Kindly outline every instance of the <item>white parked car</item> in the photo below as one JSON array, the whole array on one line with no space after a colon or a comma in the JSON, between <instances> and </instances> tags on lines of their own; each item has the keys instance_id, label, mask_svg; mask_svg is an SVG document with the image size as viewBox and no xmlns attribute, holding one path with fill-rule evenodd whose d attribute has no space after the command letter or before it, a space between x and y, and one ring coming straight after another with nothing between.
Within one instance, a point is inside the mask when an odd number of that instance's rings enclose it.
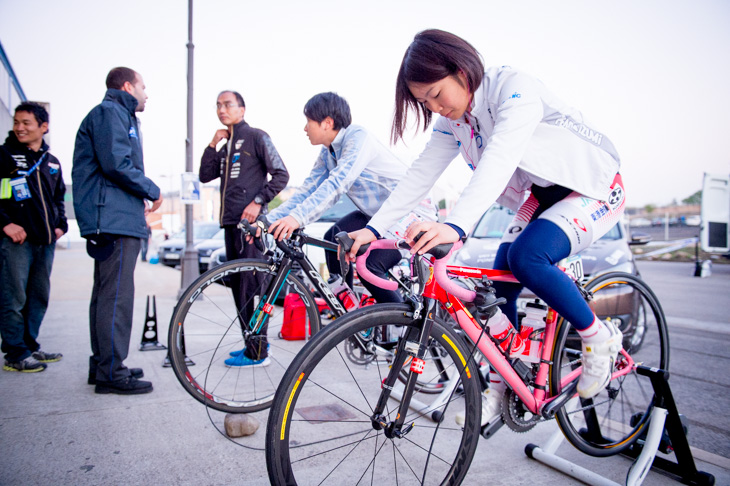
<instances>
[{"instance_id":1,"label":"white parked car","mask_svg":"<svg viewBox=\"0 0 730 486\"><path fill-rule=\"evenodd\" d=\"M652 226L652 221L646 218L640 217L636 218L634 218L630 220L629 225L631 227L648 227Z\"/></svg>"},{"instance_id":2,"label":"white parked car","mask_svg":"<svg viewBox=\"0 0 730 486\"><path fill-rule=\"evenodd\" d=\"M688 226L700 226L702 221L701 220L701 216L699 215L691 215L686 218L685 224Z\"/></svg>"}]
</instances>

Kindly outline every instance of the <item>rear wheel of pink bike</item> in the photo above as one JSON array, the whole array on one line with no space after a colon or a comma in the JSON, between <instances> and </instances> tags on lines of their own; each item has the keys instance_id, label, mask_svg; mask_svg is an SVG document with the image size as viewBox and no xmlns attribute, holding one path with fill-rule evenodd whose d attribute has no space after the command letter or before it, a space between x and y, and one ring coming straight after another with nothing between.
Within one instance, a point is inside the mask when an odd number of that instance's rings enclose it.
<instances>
[{"instance_id":1,"label":"rear wheel of pink bike","mask_svg":"<svg viewBox=\"0 0 730 486\"><path fill-rule=\"evenodd\" d=\"M586 454L599 457L610 456L621 452L630 446L645 433L653 407L654 394L650 379L640 375L633 368L629 373L611 381L606 389L591 399L574 398L558 411L556 418L563 433L574 446ZM635 276L621 273L608 273L586 283L585 288L593 294L592 309L601 320L611 320L624 333L623 346L636 364L668 370L669 362L669 338L663 311L655 295L645 283ZM550 380L552 394L557 394L562 389L560 379L581 365L581 340L568 321L561 319L558 324ZM620 355L615 369L620 368L625 362Z\"/></svg>"}]
</instances>

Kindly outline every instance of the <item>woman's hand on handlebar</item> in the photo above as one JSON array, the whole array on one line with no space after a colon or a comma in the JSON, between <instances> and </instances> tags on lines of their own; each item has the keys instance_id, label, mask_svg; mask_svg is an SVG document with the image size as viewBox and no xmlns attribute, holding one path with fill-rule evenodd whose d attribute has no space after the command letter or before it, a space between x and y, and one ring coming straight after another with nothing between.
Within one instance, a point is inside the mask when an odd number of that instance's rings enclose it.
<instances>
[{"instance_id":1,"label":"woman's hand on handlebar","mask_svg":"<svg viewBox=\"0 0 730 486\"><path fill-rule=\"evenodd\" d=\"M406 231L405 237L407 242L411 245L411 254L424 254L437 245L445 243L454 243L460 240L459 234L451 227L445 224L429 221L411 224ZM425 233L416 241L413 239L421 232Z\"/></svg>"},{"instance_id":2,"label":"woman's hand on handlebar","mask_svg":"<svg viewBox=\"0 0 730 486\"><path fill-rule=\"evenodd\" d=\"M351 263L355 263L358 251L361 246L372 242L377 239L374 233L367 228L363 228L363 229L349 233L348 235L354 242L350 251L346 256L347 261Z\"/></svg>"},{"instance_id":3,"label":"woman's hand on handlebar","mask_svg":"<svg viewBox=\"0 0 730 486\"><path fill-rule=\"evenodd\" d=\"M300 223L292 216L286 216L270 225L269 229L269 233L272 234L277 241L281 241L292 234L294 230L298 229L300 227Z\"/></svg>"}]
</instances>

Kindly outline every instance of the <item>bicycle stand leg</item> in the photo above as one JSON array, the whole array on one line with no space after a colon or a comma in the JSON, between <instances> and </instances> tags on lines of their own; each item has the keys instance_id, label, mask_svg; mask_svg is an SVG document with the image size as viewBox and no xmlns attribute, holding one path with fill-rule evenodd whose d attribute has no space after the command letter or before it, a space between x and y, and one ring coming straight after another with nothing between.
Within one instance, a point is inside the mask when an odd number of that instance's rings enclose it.
<instances>
[{"instance_id":1,"label":"bicycle stand leg","mask_svg":"<svg viewBox=\"0 0 730 486\"><path fill-rule=\"evenodd\" d=\"M545 452L538 446L534 444L527 444L525 451L527 456L551 467L563 473L587 484L599 486L620 486L619 483L611 481L601 476L596 473L571 462L552 453Z\"/></svg>"},{"instance_id":2,"label":"bicycle stand leg","mask_svg":"<svg viewBox=\"0 0 730 486\"><path fill-rule=\"evenodd\" d=\"M627 473L626 486L638 486L643 482L653 465L658 471L679 477L681 481L688 484L713 485L715 481L714 476L702 471L697 471L686 437L682 429L678 411L668 384L668 372L643 366L637 366L637 373L650 378L655 392L655 405L651 413L646 438L641 446L634 445L624 453L634 460ZM541 448L534 444L528 444L525 449L526 455L579 480L596 485L618 485L601 476L554 454L564 438L559 430L549 438L545 448ZM677 460L676 464L656 456L666 425ZM569 411L574 409L577 399L573 399L565 406Z\"/></svg>"},{"instance_id":3,"label":"bicycle stand leg","mask_svg":"<svg viewBox=\"0 0 730 486\"><path fill-rule=\"evenodd\" d=\"M619 484L601 476L596 473L560 457L555 453L565 439L562 431L558 428L550 437L543 447L530 443L525 448L525 452L527 456L553 468L563 473L587 484L602 486L619 486ZM571 399L564 407L570 411L574 410L579 404L578 397Z\"/></svg>"},{"instance_id":4,"label":"bicycle stand leg","mask_svg":"<svg viewBox=\"0 0 730 486\"><path fill-rule=\"evenodd\" d=\"M453 392L461 381L457 377L453 377L445 383L444 388L430 405L424 403L412 396L409 407L423 416L428 416L433 422L440 422L443 417L443 407L451 398ZM402 399L404 389L402 384L397 383L391 392L390 397L398 401Z\"/></svg>"},{"instance_id":5,"label":"bicycle stand leg","mask_svg":"<svg viewBox=\"0 0 730 486\"><path fill-rule=\"evenodd\" d=\"M431 405L428 405L419 400L414 397L411 397L411 403L407 406L415 412L425 417L428 417L435 422L434 418L430 412L436 408ZM390 398L391 398L400 402L403 397L403 387L400 383L396 383L396 384L390 392Z\"/></svg>"},{"instance_id":6,"label":"bicycle stand leg","mask_svg":"<svg viewBox=\"0 0 730 486\"><path fill-rule=\"evenodd\" d=\"M630 467L626 483L627 486L637 486L641 484L648 474L655 457L661 441L668 412L667 410L659 407L655 407L652 412L646 439L642 453Z\"/></svg>"}]
</instances>

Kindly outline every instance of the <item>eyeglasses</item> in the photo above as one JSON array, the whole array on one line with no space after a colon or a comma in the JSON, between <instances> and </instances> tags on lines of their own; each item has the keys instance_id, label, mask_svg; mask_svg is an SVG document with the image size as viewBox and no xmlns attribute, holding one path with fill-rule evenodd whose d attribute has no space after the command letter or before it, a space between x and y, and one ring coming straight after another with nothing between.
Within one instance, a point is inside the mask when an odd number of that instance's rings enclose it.
<instances>
[{"instance_id":1,"label":"eyeglasses","mask_svg":"<svg viewBox=\"0 0 730 486\"><path fill-rule=\"evenodd\" d=\"M225 107L226 110L240 106L236 103L232 102L226 102L224 103L216 103L216 108L218 109L222 109L220 108Z\"/></svg>"}]
</instances>

